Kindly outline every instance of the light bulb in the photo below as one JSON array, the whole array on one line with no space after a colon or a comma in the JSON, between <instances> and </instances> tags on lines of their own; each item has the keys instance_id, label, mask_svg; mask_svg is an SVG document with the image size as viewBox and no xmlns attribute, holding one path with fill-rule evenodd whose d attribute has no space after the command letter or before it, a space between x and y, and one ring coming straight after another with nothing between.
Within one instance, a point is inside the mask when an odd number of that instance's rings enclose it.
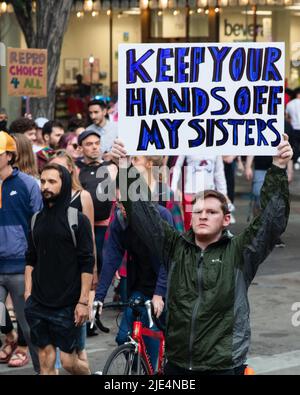
<instances>
[{"instance_id":1,"label":"light bulb","mask_svg":"<svg viewBox=\"0 0 300 395\"><path fill-rule=\"evenodd\" d=\"M84 6L84 10L88 12L93 10L93 0L85 0L84 3L83 8Z\"/></svg>"},{"instance_id":2,"label":"light bulb","mask_svg":"<svg viewBox=\"0 0 300 395\"><path fill-rule=\"evenodd\" d=\"M143 9L147 9L148 7L149 1L147 0L141 0L141 8Z\"/></svg>"},{"instance_id":3,"label":"light bulb","mask_svg":"<svg viewBox=\"0 0 300 395\"><path fill-rule=\"evenodd\" d=\"M1 2L1 12L4 13L7 11L7 7L8 7L7 3L4 1L5 2Z\"/></svg>"}]
</instances>

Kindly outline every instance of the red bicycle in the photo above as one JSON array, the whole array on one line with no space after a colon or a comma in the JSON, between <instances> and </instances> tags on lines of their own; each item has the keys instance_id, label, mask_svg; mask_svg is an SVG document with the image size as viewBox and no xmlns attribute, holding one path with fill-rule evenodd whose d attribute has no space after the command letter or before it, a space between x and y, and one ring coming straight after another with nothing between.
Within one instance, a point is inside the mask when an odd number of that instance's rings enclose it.
<instances>
[{"instance_id":1,"label":"red bicycle","mask_svg":"<svg viewBox=\"0 0 300 395\"><path fill-rule=\"evenodd\" d=\"M164 368L164 359L165 343L164 330L160 322L152 313L152 307L150 299L145 301L140 298L136 298L128 303L107 303L103 305L103 308L114 307L125 307L129 306L133 311L135 318L133 326L132 334L128 336L128 341L122 345L118 346L110 355L107 360L102 373L104 375L153 375L155 374L162 375ZM159 346L157 370L154 369L151 363L146 347L143 336L148 336L159 340ZM141 306L146 308L149 321L149 328L145 327L141 321ZM94 306L95 310L94 315L96 324L102 326L98 312L100 307ZM159 330L158 332L151 329L154 325L154 321Z\"/></svg>"}]
</instances>

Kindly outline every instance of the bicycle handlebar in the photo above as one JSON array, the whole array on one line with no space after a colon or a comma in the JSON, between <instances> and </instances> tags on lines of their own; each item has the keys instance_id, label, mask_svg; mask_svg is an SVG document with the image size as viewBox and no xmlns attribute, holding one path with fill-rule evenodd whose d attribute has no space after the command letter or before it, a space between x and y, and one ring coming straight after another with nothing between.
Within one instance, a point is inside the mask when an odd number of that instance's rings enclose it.
<instances>
[{"instance_id":1,"label":"bicycle handlebar","mask_svg":"<svg viewBox=\"0 0 300 395\"><path fill-rule=\"evenodd\" d=\"M164 331L165 329L157 318L153 313L153 306L151 300L144 301L137 298L130 302L122 303L124 302L111 302L102 304L102 308L126 307L130 307L134 309L138 307L145 307L146 309L149 321L149 328L151 329L155 323L159 330ZM99 312L101 304L102 303L98 301L94 301L93 306L91 322L90 326L92 329L95 323L99 329L107 334L109 332L109 328L105 327L100 320L100 316Z\"/></svg>"}]
</instances>

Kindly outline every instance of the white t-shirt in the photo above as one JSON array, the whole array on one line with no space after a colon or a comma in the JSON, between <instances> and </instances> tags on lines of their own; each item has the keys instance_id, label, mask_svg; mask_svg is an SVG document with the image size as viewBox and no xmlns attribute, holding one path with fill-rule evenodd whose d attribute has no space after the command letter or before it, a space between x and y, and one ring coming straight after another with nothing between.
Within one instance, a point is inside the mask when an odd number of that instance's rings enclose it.
<instances>
[{"instance_id":1,"label":"white t-shirt","mask_svg":"<svg viewBox=\"0 0 300 395\"><path fill-rule=\"evenodd\" d=\"M192 194L208 189L216 190L222 194L227 195L227 188L224 170L224 166L222 156L200 156L194 155L192 156L179 156L173 170L173 176L171 185L171 189L175 192L178 187L178 183L180 184L182 172L182 167L186 158L186 166L184 169L184 189L185 193ZM181 185L179 185L179 189L181 189Z\"/></svg>"},{"instance_id":2,"label":"white t-shirt","mask_svg":"<svg viewBox=\"0 0 300 395\"><path fill-rule=\"evenodd\" d=\"M300 99L298 98L296 98L287 103L286 108L286 112L289 116L291 120L291 124L294 129L296 130L300 130Z\"/></svg>"}]
</instances>

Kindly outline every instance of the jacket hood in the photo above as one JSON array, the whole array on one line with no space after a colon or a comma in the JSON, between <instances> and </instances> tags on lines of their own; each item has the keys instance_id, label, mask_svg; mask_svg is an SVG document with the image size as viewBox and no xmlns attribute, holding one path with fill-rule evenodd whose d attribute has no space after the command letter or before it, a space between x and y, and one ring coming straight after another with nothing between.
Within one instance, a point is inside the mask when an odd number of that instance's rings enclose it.
<instances>
[{"instance_id":1,"label":"jacket hood","mask_svg":"<svg viewBox=\"0 0 300 395\"><path fill-rule=\"evenodd\" d=\"M70 205L71 201L72 187L72 183L71 176L68 170L64 167L59 165L59 167L62 173L62 185L61 190L51 209L51 210L60 211L66 211ZM49 209L49 205L47 201L44 200L44 202L45 208Z\"/></svg>"}]
</instances>

